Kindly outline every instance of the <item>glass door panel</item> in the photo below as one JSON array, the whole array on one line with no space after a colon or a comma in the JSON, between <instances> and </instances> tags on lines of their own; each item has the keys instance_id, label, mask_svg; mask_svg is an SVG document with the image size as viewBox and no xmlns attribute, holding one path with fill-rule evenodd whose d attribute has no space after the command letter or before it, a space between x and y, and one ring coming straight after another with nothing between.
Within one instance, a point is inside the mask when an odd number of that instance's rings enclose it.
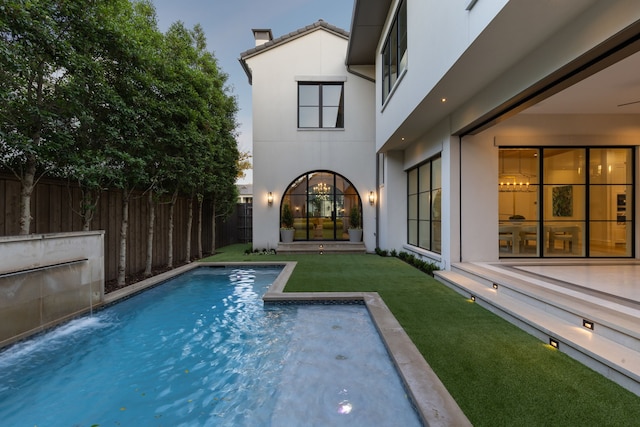
<instances>
[{"instance_id":1,"label":"glass door panel","mask_svg":"<svg viewBox=\"0 0 640 427\"><path fill-rule=\"evenodd\" d=\"M499 253L501 257L524 257L539 256L539 189L539 149L501 149L499 156L499 174L498 178L499 194L498 200L499 204Z\"/></svg>"}]
</instances>

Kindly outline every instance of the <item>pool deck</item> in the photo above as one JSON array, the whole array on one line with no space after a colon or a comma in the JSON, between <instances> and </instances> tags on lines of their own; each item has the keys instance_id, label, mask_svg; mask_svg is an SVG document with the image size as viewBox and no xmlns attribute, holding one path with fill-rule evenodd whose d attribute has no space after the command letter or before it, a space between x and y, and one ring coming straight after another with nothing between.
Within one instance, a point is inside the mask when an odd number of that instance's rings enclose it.
<instances>
[{"instance_id":1,"label":"pool deck","mask_svg":"<svg viewBox=\"0 0 640 427\"><path fill-rule=\"evenodd\" d=\"M173 277L198 267L273 266L283 267L282 271L263 297L264 303L290 303L356 302L365 304L384 343L405 385L407 391L422 421L425 426L468 426L472 425L396 319L378 294L373 292L347 292L343 293L333 292L314 292L310 293L284 292L284 288L296 265L296 262L241 262L235 263L198 262L185 265L105 295L104 305L108 305L166 281Z\"/></svg>"}]
</instances>

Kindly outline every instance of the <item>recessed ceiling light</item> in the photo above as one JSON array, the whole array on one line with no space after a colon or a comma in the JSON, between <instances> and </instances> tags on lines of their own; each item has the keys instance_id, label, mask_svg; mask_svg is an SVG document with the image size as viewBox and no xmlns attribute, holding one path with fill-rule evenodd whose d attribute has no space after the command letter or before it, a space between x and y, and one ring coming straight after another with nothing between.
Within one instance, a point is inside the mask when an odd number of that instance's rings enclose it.
<instances>
[{"instance_id":1,"label":"recessed ceiling light","mask_svg":"<svg viewBox=\"0 0 640 427\"><path fill-rule=\"evenodd\" d=\"M441 102L444 103L448 100L447 99L443 97L442 99L441 97Z\"/></svg>"}]
</instances>

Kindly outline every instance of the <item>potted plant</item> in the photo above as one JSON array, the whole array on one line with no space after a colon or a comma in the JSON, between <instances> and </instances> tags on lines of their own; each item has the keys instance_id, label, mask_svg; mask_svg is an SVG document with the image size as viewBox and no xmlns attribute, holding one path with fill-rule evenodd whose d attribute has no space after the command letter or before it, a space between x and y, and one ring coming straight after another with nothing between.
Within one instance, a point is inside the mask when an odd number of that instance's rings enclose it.
<instances>
[{"instance_id":1,"label":"potted plant","mask_svg":"<svg viewBox=\"0 0 640 427\"><path fill-rule=\"evenodd\" d=\"M362 239L362 229L360 223L360 211L357 206L353 206L350 211L349 220L350 223L348 232L349 234L349 238L350 242L360 242Z\"/></svg>"},{"instance_id":2,"label":"potted plant","mask_svg":"<svg viewBox=\"0 0 640 427\"><path fill-rule=\"evenodd\" d=\"M284 243L289 243L293 242L295 230L293 226L294 222L293 215L291 210L289 204L284 204L283 208L281 222L282 220L280 231L281 241Z\"/></svg>"}]
</instances>

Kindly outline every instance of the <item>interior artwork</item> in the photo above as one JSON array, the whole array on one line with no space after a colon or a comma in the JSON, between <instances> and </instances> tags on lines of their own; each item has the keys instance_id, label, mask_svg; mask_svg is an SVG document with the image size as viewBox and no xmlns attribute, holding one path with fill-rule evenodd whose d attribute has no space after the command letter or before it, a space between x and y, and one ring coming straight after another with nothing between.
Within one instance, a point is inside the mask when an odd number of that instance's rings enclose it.
<instances>
[{"instance_id":1,"label":"interior artwork","mask_svg":"<svg viewBox=\"0 0 640 427\"><path fill-rule=\"evenodd\" d=\"M572 186L560 186L552 188L552 207L553 209L552 213L554 217L571 217L573 213L572 197L573 198Z\"/></svg>"}]
</instances>

